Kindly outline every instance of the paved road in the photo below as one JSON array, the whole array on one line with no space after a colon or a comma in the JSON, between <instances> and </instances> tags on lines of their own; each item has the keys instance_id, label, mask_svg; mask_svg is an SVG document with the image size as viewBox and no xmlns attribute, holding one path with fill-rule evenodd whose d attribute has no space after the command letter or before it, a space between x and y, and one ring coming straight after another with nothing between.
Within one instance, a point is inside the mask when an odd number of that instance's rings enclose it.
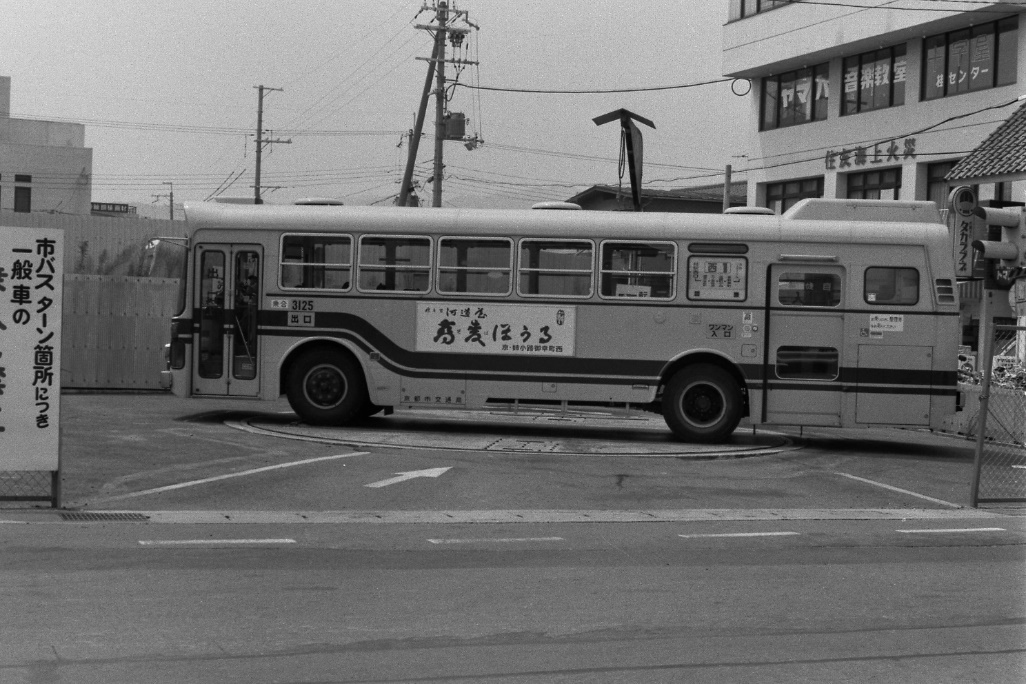
<instances>
[{"instance_id":1,"label":"paved road","mask_svg":"<svg viewBox=\"0 0 1026 684\"><path fill-rule=\"evenodd\" d=\"M380 418L355 431L314 431L296 424L280 405L183 401L156 395L68 395L64 405L65 509L0 507L0 682L723 682L1026 682L1026 519L1019 508L966 509L971 450L964 442L922 433L852 432L749 434L717 452L681 449L648 424L562 425L543 416L519 423L490 419L457 429L446 416ZM615 441L635 444L635 452L607 449ZM443 469L437 476L407 476Z\"/></svg>"}]
</instances>

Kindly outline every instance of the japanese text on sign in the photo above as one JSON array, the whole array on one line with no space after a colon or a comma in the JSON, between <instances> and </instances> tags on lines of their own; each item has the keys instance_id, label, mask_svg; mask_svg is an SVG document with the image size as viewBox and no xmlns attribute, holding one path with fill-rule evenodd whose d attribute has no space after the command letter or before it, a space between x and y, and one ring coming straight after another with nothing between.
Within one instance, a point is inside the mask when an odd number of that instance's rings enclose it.
<instances>
[{"instance_id":1,"label":"japanese text on sign","mask_svg":"<svg viewBox=\"0 0 1026 684\"><path fill-rule=\"evenodd\" d=\"M421 351L539 356L570 356L574 354L575 332L575 307L543 305L488 304L457 302L418 302L416 349Z\"/></svg>"},{"instance_id":2,"label":"japanese text on sign","mask_svg":"<svg viewBox=\"0 0 1026 684\"><path fill-rule=\"evenodd\" d=\"M4 227L0 232L0 470L57 470L59 445L60 356L63 279L63 235L60 230L11 228Z\"/></svg>"},{"instance_id":3,"label":"japanese text on sign","mask_svg":"<svg viewBox=\"0 0 1026 684\"><path fill-rule=\"evenodd\" d=\"M859 167L869 164L878 164L903 160L916 157L916 138L909 137L902 140L900 144L898 140L891 140L869 146L859 146L837 150L828 150L825 155L825 169L832 170Z\"/></svg>"},{"instance_id":4,"label":"japanese text on sign","mask_svg":"<svg viewBox=\"0 0 1026 684\"><path fill-rule=\"evenodd\" d=\"M882 337L884 332L903 332L904 328L904 315L898 314L870 314L870 318L869 327L870 337Z\"/></svg>"},{"instance_id":5,"label":"japanese text on sign","mask_svg":"<svg viewBox=\"0 0 1026 684\"><path fill-rule=\"evenodd\" d=\"M693 299L726 300L743 301L746 297L747 280L745 259L736 257L693 257L688 259L688 298Z\"/></svg>"}]
</instances>

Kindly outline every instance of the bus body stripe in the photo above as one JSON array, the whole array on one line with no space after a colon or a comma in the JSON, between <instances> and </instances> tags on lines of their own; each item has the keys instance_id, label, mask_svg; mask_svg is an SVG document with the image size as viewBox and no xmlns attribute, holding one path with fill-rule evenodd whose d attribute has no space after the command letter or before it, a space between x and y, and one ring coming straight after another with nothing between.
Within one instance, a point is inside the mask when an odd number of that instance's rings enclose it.
<instances>
[{"instance_id":1,"label":"bus body stripe","mask_svg":"<svg viewBox=\"0 0 1026 684\"><path fill-rule=\"evenodd\" d=\"M668 359L640 360L561 357L530 357L496 354L469 354L411 351L399 346L363 317L344 313L321 314L333 325L299 329L292 327L268 325L273 322L286 323L286 313L261 311L259 335L274 337L294 337L318 335L347 340L367 353L380 353L379 362L388 370L402 377L520 382L526 380L561 383L658 386ZM836 380L796 382L765 377L762 363L736 364L746 379L749 391L788 390L819 392L858 392L942 396L954 396L957 392L957 370L947 370L841 367ZM192 319L179 319L187 330L200 321L198 316ZM183 342L192 343L192 338L182 335Z\"/></svg>"}]
</instances>

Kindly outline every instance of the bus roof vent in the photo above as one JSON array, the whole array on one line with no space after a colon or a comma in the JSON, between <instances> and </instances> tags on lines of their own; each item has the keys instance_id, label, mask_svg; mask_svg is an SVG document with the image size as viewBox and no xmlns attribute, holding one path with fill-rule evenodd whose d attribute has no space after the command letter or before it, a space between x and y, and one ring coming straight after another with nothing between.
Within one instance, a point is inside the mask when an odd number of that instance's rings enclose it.
<instances>
[{"instance_id":1,"label":"bus roof vent","mask_svg":"<svg viewBox=\"0 0 1026 684\"><path fill-rule=\"evenodd\" d=\"M305 198L300 198L294 202L295 205L314 206L321 206L325 205L332 206L340 206L345 204L341 199L322 197L307 197Z\"/></svg>"},{"instance_id":2,"label":"bus roof vent","mask_svg":"<svg viewBox=\"0 0 1026 684\"><path fill-rule=\"evenodd\" d=\"M936 204L928 201L870 200L813 199L803 199L782 215L784 219L799 220L875 221L880 222L942 223Z\"/></svg>"},{"instance_id":3,"label":"bus roof vent","mask_svg":"<svg viewBox=\"0 0 1026 684\"><path fill-rule=\"evenodd\" d=\"M544 202L540 202L532 205L532 209L539 210L582 210L582 207L578 204L569 202L555 201L548 201Z\"/></svg>"},{"instance_id":4,"label":"bus roof vent","mask_svg":"<svg viewBox=\"0 0 1026 684\"><path fill-rule=\"evenodd\" d=\"M771 209L766 207L748 206L735 206L724 210L723 214L731 215L738 214L769 215L773 215L776 213Z\"/></svg>"}]
</instances>

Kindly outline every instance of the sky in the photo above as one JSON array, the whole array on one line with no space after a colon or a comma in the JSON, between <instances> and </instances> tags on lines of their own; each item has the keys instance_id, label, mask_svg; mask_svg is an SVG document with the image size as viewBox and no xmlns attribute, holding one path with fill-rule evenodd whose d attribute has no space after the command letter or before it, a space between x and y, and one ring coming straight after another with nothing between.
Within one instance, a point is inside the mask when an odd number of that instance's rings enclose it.
<instances>
[{"instance_id":1,"label":"sky","mask_svg":"<svg viewBox=\"0 0 1026 684\"><path fill-rule=\"evenodd\" d=\"M432 36L415 26L433 23L434 11L419 0L91 0L0 0L0 74L12 77L11 117L85 123L85 142L93 151L93 201L165 206L172 188L176 203L253 194L258 85L281 89L264 93L264 137L290 141L265 146L260 181L266 202L289 203L304 197L333 197L350 204L390 204L398 191L426 74ZM595 126L593 117L624 107L654 122L656 130L644 127L644 182L654 190L722 182L725 164L742 171L746 137L735 133L750 129L753 91L739 97L721 74L721 38L727 0L646 0L637 3L609 0L457 0L450 4L475 25L458 55L469 62L449 89L448 109L468 116L467 133L484 140L475 150L453 141L444 144L443 207L526 207L538 201L563 200L594 184L618 184L619 125ZM414 173L421 199L431 205L434 112L432 98ZM694 87L612 94L508 92L491 88L542 91L637 89L705 83ZM450 63L445 75L457 77Z\"/></svg>"}]
</instances>

